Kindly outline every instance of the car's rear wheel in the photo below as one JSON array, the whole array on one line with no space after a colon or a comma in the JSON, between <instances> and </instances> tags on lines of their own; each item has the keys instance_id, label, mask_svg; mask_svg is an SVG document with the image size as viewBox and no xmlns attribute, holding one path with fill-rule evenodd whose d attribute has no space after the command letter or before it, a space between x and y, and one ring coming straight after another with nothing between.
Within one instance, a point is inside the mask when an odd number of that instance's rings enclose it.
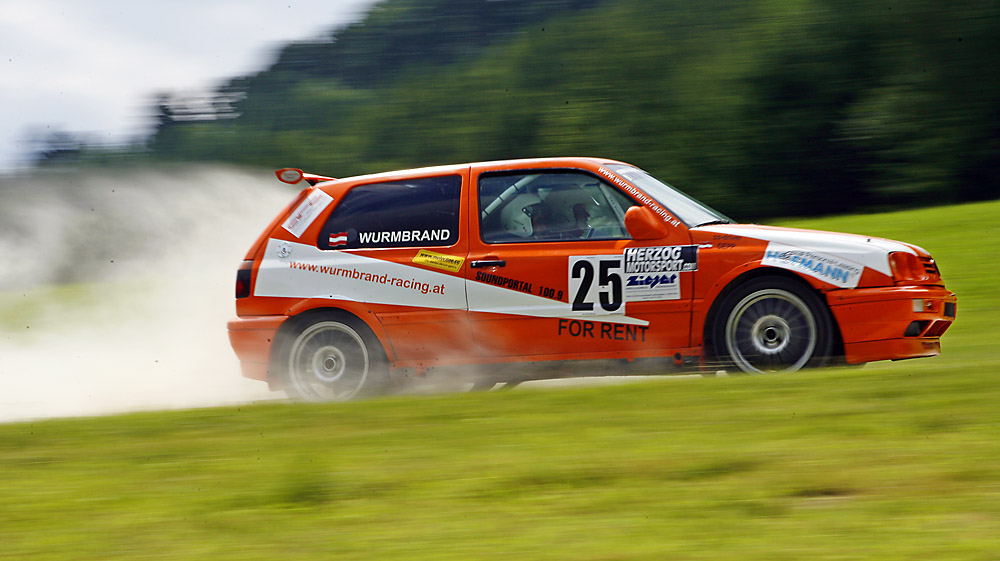
<instances>
[{"instance_id":1,"label":"car's rear wheel","mask_svg":"<svg viewBox=\"0 0 1000 561\"><path fill-rule=\"evenodd\" d=\"M720 306L713 332L713 341L717 356L725 366L732 366L746 373L790 372L809 366L821 366L829 360L834 342L834 327L828 309L813 291L799 282L781 277L763 277L748 282L727 295Z\"/></svg>"},{"instance_id":2,"label":"car's rear wheel","mask_svg":"<svg viewBox=\"0 0 1000 561\"><path fill-rule=\"evenodd\" d=\"M370 329L359 320L350 315L337 313L327 313L307 317L297 321L286 338L279 360L283 386L289 397L305 401L341 401L378 394L384 390L388 382L387 366L383 349Z\"/></svg>"}]
</instances>

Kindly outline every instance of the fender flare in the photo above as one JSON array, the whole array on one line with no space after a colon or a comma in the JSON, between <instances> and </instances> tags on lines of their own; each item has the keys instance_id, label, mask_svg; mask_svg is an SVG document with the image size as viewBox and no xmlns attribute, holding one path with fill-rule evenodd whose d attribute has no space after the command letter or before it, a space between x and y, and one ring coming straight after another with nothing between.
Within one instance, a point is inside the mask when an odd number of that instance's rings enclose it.
<instances>
[{"instance_id":1,"label":"fender flare","mask_svg":"<svg viewBox=\"0 0 1000 561\"><path fill-rule=\"evenodd\" d=\"M751 261L735 267L720 277L709 289L705 296L701 301L700 307L705 310L705 314L693 314L691 327L692 345L702 347L703 356L709 356L710 339L708 333L717 313L719 304L727 294L741 285L751 280L764 276L778 276L792 279L805 285L817 292L825 306L829 306L825 294L833 286L816 279L781 268L761 265L759 261ZM840 327L835 318L832 319L836 330L835 336L838 343L841 339L840 332Z\"/></svg>"},{"instance_id":2,"label":"fender flare","mask_svg":"<svg viewBox=\"0 0 1000 561\"><path fill-rule=\"evenodd\" d=\"M318 298L302 299L284 312L289 318L281 324L275 338L282 336L296 322L288 321L306 314L331 310L344 312L350 314L368 326L379 341L383 348L390 366L396 361L395 351L384 327L374 312L370 309L370 305L365 303L346 300L335 300Z\"/></svg>"}]
</instances>

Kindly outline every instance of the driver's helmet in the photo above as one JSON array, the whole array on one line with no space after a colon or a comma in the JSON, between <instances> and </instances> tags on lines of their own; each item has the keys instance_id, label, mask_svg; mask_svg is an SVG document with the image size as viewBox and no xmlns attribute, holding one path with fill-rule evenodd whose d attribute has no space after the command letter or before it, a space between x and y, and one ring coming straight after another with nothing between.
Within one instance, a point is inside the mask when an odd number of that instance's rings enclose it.
<instances>
[{"instance_id":1,"label":"driver's helmet","mask_svg":"<svg viewBox=\"0 0 1000 561\"><path fill-rule=\"evenodd\" d=\"M531 194L519 194L508 203L501 212L501 223L504 231L518 237L529 237L534 234L536 221L541 217L543 212L541 199L537 195Z\"/></svg>"}]
</instances>

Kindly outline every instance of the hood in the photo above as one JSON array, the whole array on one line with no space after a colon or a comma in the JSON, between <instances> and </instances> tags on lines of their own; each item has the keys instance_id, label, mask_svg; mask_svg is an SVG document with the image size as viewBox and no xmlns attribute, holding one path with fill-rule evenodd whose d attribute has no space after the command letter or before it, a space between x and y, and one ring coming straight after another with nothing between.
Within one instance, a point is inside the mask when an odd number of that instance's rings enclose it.
<instances>
[{"instance_id":1,"label":"hood","mask_svg":"<svg viewBox=\"0 0 1000 561\"><path fill-rule=\"evenodd\" d=\"M801 254L814 260L808 263L817 268L820 260L841 270L842 274L832 277L832 283L845 287L855 287L865 266L891 278L892 272L889 262L889 254L893 252L905 252L920 256L928 256L927 252L916 246L882 238L831 232L753 225L729 224L707 226L694 229L698 231L744 237L769 242L763 263L781 266L776 262L768 263L769 259L776 261L781 254ZM795 264L801 260L796 256Z\"/></svg>"}]
</instances>

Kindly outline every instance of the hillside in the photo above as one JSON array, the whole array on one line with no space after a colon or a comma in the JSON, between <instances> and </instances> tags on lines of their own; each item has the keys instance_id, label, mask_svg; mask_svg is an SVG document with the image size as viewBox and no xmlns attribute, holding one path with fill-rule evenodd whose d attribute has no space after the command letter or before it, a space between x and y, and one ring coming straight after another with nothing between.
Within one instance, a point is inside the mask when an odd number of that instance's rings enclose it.
<instances>
[{"instance_id":1,"label":"hillside","mask_svg":"<svg viewBox=\"0 0 1000 561\"><path fill-rule=\"evenodd\" d=\"M958 321L944 337L943 357L787 375L660 380L610 387L400 397L342 404L276 404L0 425L0 552L17 559L333 559L698 559L873 559L995 559L1000 522L999 359L995 351L1000 300L993 281L1000 272L995 261L981 258L1000 251L1000 229L994 224L1000 203L984 203L895 213L794 221L794 225L890 235L927 247L938 259L949 287L959 294ZM976 227L976 243L968 242L970 224Z\"/></svg>"},{"instance_id":2,"label":"hillside","mask_svg":"<svg viewBox=\"0 0 1000 561\"><path fill-rule=\"evenodd\" d=\"M266 71L229 80L208 105L165 94L156 108L160 124L148 142L131 153L109 156L166 160L209 160L270 167L296 166L337 176L432 164L544 155L595 155L631 161L741 220L1000 198L1000 3L972 0L946 6L925 0L893 5L807 0L755 0L748 2L661 0L576 0L524 1L388 0L375 6L361 22L333 32L324 40L285 46ZM83 156L103 165L109 161L107 152L85 150Z\"/></svg>"}]
</instances>

